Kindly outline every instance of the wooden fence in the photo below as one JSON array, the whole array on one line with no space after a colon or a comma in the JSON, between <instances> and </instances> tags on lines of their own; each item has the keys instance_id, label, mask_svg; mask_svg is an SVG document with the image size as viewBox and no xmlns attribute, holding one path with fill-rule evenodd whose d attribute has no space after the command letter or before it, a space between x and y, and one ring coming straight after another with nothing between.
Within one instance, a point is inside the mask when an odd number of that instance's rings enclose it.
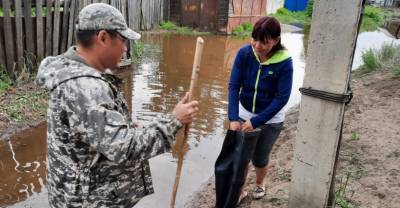
<instances>
[{"instance_id":1,"label":"wooden fence","mask_svg":"<svg viewBox=\"0 0 400 208\"><path fill-rule=\"evenodd\" d=\"M21 68L27 60L27 57L34 57L35 61L40 61L43 57L51 55L57 55L64 52L68 48L75 43L75 26L79 12L84 6L93 3L107 3L119 9L127 21L129 27L136 30L149 30L159 25L160 21L164 19L166 0L31 0L3 0L0 2L4 17L0 17L0 65L5 66L9 75L14 75L15 70Z\"/></svg>"}]
</instances>

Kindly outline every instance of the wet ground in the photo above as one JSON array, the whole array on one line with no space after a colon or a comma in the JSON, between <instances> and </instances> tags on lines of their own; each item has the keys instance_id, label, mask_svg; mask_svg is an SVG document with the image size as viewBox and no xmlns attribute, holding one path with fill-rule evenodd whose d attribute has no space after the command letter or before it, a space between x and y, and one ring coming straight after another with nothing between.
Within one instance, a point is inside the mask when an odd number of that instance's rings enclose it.
<instances>
[{"instance_id":1,"label":"wet ground","mask_svg":"<svg viewBox=\"0 0 400 208\"><path fill-rule=\"evenodd\" d=\"M189 137L190 150L186 156L177 197L177 207L182 207L191 194L213 174L213 164L221 147L226 125L227 105L227 88L231 67L238 48L249 41L222 36L210 36L205 38L205 43L198 84L194 94L195 99L200 100L200 112L196 120L191 126ZM196 37L164 34L162 35L145 35L141 41L145 44L145 54L133 71L125 80L124 93L132 108L133 117L142 125L146 125L154 116L156 112L165 112L170 111L189 86L193 60ZM0 207L15 204L10 207L48 207L45 186L45 168L44 164L45 156L45 123L34 129L29 130L0 143ZM150 160L154 183L156 193L143 199L135 207L155 208L168 206L175 174L176 160L172 158L170 154L164 154ZM293 93L286 108L293 106L300 102L300 95L297 89L301 86L304 75L304 60L303 35L298 33L284 33L282 37L283 42L292 54L295 68Z\"/></svg>"}]
</instances>

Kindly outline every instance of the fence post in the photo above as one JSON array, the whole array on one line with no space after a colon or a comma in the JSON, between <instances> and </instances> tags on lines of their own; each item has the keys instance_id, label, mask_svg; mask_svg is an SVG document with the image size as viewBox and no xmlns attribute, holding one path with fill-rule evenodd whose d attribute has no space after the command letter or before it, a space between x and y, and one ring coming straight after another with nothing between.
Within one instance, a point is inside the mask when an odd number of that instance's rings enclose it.
<instances>
[{"instance_id":1,"label":"fence post","mask_svg":"<svg viewBox=\"0 0 400 208\"><path fill-rule=\"evenodd\" d=\"M53 31L53 49L52 53L54 56L59 54L59 39L60 33L59 35L60 25L60 0L55 0L54 11Z\"/></svg>"},{"instance_id":2,"label":"fence post","mask_svg":"<svg viewBox=\"0 0 400 208\"><path fill-rule=\"evenodd\" d=\"M30 0L25 0L24 3L24 13L25 31L26 51L27 51L34 54L35 53L33 36L33 32L32 15L32 10L31 12L32 5Z\"/></svg>"},{"instance_id":3,"label":"fence post","mask_svg":"<svg viewBox=\"0 0 400 208\"><path fill-rule=\"evenodd\" d=\"M78 0L71 0L70 10L69 19L68 36L67 47L68 49L71 45L72 47L73 41L74 29L75 25L74 21L76 6L76 1Z\"/></svg>"},{"instance_id":4,"label":"fence post","mask_svg":"<svg viewBox=\"0 0 400 208\"><path fill-rule=\"evenodd\" d=\"M10 5L10 1L8 0L3 0L3 16L4 32L5 44L6 62L7 72L10 76L14 77L15 74L13 73L14 65L14 41L9 41L14 39L11 21Z\"/></svg>"},{"instance_id":5,"label":"fence post","mask_svg":"<svg viewBox=\"0 0 400 208\"><path fill-rule=\"evenodd\" d=\"M37 48L37 56L38 60L41 60L43 58L44 54L44 44L43 27L43 23L42 4L42 0L36 0L36 34Z\"/></svg>"},{"instance_id":6,"label":"fence post","mask_svg":"<svg viewBox=\"0 0 400 208\"><path fill-rule=\"evenodd\" d=\"M46 56L50 56L52 53L52 2L54 1L50 0L46 0L46 9L47 13L46 14Z\"/></svg>"},{"instance_id":7,"label":"fence post","mask_svg":"<svg viewBox=\"0 0 400 208\"><path fill-rule=\"evenodd\" d=\"M70 0L64 0L63 11L62 27L61 32L61 36L60 53L61 53L65 52L67 48L68 30L68 25L69 27L68 20L70 10L69 5L70 7Z\"/></svg>"},{"instance_id":8,"label":"fence post","mask_svg":"<svg viewBox=\"0 0 400 208\"><path fill-rule=\"evenodd\" d=\"M22 61L24 49L23 33L22 14L22 7L21 0L16 0L14 1L15 13L15 23L16 35L16 39L17 57L17 61L20 68L22 65Z\"/></svg>"}]
</instances>

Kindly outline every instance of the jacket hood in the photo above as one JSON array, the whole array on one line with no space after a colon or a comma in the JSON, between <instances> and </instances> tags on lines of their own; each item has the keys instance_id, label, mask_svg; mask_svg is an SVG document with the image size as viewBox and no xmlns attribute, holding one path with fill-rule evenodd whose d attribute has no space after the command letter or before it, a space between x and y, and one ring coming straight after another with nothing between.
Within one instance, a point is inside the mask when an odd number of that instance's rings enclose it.
<instances>
[{"instance_id":1,"label":"jacket hood","mask_svg":"<svg viewBox=\"0 0 400 208\"><path fill-rule=\"evenodd\" d=\"M64 54L58 56L45 58L41 63L39 67L37 76L35 81L37 85L43 88L47 89L51 91L64 82L73 79L80 77L96 77L102 79L101 73L95 69L88 66L82 58L78 55L76 51L76 47L73 46Z\"/></svg>"}]
</instances>

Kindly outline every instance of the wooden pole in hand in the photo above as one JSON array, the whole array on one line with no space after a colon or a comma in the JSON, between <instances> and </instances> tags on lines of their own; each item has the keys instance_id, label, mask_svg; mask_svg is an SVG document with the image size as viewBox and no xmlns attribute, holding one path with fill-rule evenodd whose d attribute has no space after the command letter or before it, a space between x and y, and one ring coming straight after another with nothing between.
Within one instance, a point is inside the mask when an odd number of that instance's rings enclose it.
<instances>
[{"instance_id":1,"label":"wooden pole in hand","mask_svg":"<svg viewBox=\"0 0 400 208\"><path fill-rule=\"evenodd\" d=\"M185 125L184 130L183 142L179 143L181 144L178 149L178 159L177 168L174 185L173 188L170 206L172 208L176 207L175 206L175 202L178 188L183 164L184 154L185 153L184 149L184 145L186 144L188 136L189 128L189 124ZM197 40L193 66L189 91L189 101L191 101L192 100L193 92L197 79L199 71L200 71L200 65L204 41L202 38L198 37Z\"/></svg>"}]
</instances>

